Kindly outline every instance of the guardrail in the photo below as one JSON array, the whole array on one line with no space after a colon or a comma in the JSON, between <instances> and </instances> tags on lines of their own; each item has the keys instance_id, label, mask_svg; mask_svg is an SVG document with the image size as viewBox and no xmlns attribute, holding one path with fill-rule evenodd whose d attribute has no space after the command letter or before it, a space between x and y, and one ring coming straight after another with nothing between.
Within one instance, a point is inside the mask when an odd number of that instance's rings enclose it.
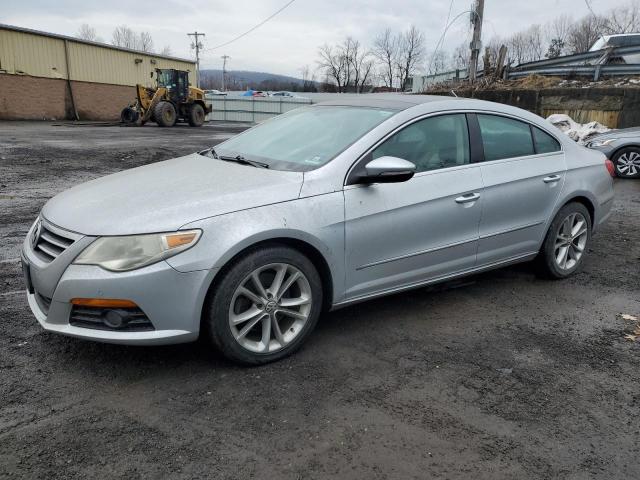
<instances>
[{"instance_id":1,"label":"guardrail","mask_svg":"<svg viewBox=\"0 0 640 480\"><path fill-rule=\"evenodd\" d=\"M602 65L579 65L557 66L551 66L540 68L535 68L523 70L515 70L509 71L507 75L509 79L524 77L534 74L541 75L556 75L560 76L583 75L592 76L594 80L598 80L601 75L619 76L640 75L640 64L614 64Z\"/></svg>"},{"instance_id":2,"label":"guardrail","mask_svg":"<svg viewBox=\"0 0 640 480\"><path fill-rule=\"evenodd\" d=\"M590 60L596 60L603 59L625 55L640 54L640 45L633 45L631 46L607 48L595 51L584 52L577 54L564 56L524 63L513 68L513 71L520 70L529 70L552 66L562 66L577 65Z\"/></svg>"},{"instance_id":3,"label":"guardrail","mask_svg":"<svg viewBox=\"0 0 640 480\"><path fill-rule=\"evenodd\" d=\"M640 45L630 45L632 46L613 47L571 55L525 63L508 70L506 75L509 79L522 77L534 74L543 75L558 75L562 76L575 75L592 75L594 80L598 80L601 75L619 76L624 75L640 75L640 63L608 63L613 59L627 55L640 55Z\"/></svg>"},{"instance_id":4,"label":"guardrail","mask_svg":"<svg viewBox=\"0 0 640 480\"><path fill-rule=\"evenodd\" d=\"M251 122L256 123L300 107L306 105L313 104L312 100L304 98L278 97L238 97L216 96L206 96L206 102L211 104L212 108L212 112L206 116L206 120L226 121L237 122Z\"/></svg>"}]
</instances>

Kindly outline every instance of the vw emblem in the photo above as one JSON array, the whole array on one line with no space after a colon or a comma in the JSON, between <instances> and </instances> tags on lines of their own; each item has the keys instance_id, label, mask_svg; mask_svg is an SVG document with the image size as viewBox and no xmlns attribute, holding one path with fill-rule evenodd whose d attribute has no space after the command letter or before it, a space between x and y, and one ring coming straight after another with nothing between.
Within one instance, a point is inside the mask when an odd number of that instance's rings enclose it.
<instances>
[{"instance_id":1,"label":"vw emblem","mask_svg":"<svg viewBox=\"0 0 640 480\"><path fill-rule=\"evenodd\" d=\"M31 240L31 246L35 248L39 238L41 230L41 222L39 219L32 233Z\"/></svg>"}]
</instances>

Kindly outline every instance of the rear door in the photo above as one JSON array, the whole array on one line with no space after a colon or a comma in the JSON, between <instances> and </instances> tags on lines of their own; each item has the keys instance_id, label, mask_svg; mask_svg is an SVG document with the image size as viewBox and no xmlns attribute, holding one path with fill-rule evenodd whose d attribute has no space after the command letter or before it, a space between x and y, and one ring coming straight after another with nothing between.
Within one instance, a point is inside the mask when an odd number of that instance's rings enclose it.
<instances>
[{"instance_id":1,"label":"rear door","mask_svg":"<svg viewBox=\"0 0 640 480\"><path fill-rule=\"evenodd\" d=\"M435 116L416 121L397 132L374 149L362 162L383 156L396 156L412 162L418 167L415 176L406 182L365 185L349 185L345 186L346 247L345 251L347 299L366 296L377 292L396 289L472 268L475 264L482 196L482 182L479 163L471 163L469 136L466 115L462 113Z\"/></svg>"},{"instance_id":2,"label":"rear door","mask_svg":"<svg viewBox=\"0 0 640 480\"><path fill-rule=\"evenodd\" d=\"M545 234L547 222L554 209L565 179L566 169L565 157L560 144L551 134L522 120L505 116L483 113L476 116L483 146L484 160L481 165L484 188L484 198L482 218L480 225L477 263L480 266L518 258L537 252Z\"/></svg>"}]
</instances>

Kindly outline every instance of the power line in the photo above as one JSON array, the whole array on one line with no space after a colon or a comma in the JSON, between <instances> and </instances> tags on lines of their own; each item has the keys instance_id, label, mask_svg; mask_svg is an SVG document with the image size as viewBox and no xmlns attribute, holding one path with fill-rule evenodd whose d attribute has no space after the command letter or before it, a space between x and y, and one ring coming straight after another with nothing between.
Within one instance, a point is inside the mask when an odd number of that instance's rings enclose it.
<instances>
[{"instance_id":1,"label":"power line","mask_svg":"<svg viewBox=\"0 0 640 480\"><path fill-rule=\"evenodd\" d=\"M446 34L449 29L457 20L459 18L466 14L477 15L476 11L470 10L465 10L454 17L448 24L442 34L436 45L437 45L436 49L432 55L430 64L428 70L430 71L432 67L434 58L438 48L443 41Z\"/></svg>"},{"instance_id":2,"label":"power line","mask_svg":"<svg viewBox=\"0 0 640 480\"><path fill-rule=\"evenodd\" d=\"M230 44L236 41L252 32L263 25L284 10L293 3L295 2L295 0L291 0L278 10L268 17L250 29L239 35L231 40L226 42L204 50L209 51L217 49Z\"/></svg>"}]
</instances>

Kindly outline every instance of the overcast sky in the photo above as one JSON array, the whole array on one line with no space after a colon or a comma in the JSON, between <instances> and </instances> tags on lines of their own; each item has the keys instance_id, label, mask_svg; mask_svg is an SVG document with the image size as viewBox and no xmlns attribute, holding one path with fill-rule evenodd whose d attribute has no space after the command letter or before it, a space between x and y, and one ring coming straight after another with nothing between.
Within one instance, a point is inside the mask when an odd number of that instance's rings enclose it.
<instances>
[{"instance_id":1,"label":"overcast sky","mask_svg":"<svg viewBox=\"0 0 640 480\"><path fill-rule=\"evenodd\" d=\"M249 35L223 48L202 52L202 68L221 68L223 54L230 55L228 69L263 71L298 76L301 67L308 64L312 69L316 67L317 47L326 42L336 42L350 34L367 45L377 33L387 28L400 31L414 23L426 34L427 49L432 49L442 33L449 6L449 0L297 0L277 16ZM205 33L205 49L213 47L231 39L252 27L286 4L288 0L90 0L26 0L18 1L2 0L0 22L55 33L74 35L82 23L89 23L105 41L110 42L113 28L124 23L136 30L145 30L152 34L156 51L168 44L175 56L190 58L194 56L187 33L196 30ZM589 12L584 0L486 0L483 39L487 40L494 35L506 36L535 23L543 23L562 13L573 15L577 18ZM448 31L443 48L450 50L468 39L468 17L464 16ZM624 4L628 0L589 0L596 13ZM473 0L453 0L452 17L468 9Z\"/></svg>"}]
</instances>

